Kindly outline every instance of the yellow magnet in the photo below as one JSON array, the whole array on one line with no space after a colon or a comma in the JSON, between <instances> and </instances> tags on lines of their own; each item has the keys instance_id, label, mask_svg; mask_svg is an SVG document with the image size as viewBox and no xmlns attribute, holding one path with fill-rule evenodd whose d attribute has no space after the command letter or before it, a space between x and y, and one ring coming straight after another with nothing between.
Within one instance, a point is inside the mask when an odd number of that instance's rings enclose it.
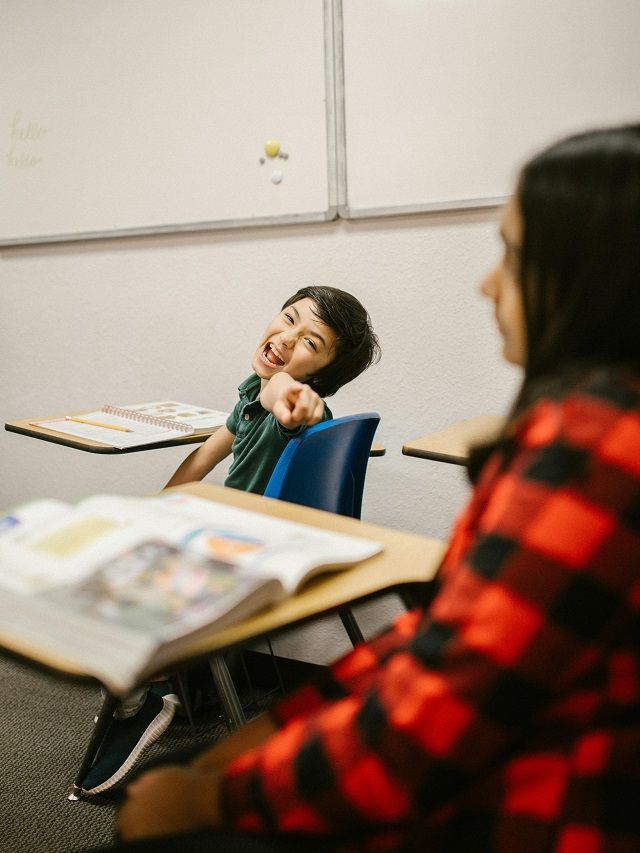
<instances>
[{"instance_id":1,"label":"yellow magnet","mask_svg":"<svg viewBox=\"0 0 640 853\"><path fill-rule=\"evenodd\" d=\"M280 150L280 143L276 140L271 139L266 142L264 147L265 153L271 158L276 157Z\"/></svg>"}]
</instances>

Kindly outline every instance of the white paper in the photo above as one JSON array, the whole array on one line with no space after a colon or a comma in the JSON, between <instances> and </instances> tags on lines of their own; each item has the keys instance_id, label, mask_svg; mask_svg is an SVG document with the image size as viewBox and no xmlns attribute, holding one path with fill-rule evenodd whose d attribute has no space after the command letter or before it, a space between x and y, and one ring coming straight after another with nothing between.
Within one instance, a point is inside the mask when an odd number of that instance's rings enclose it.
<instances>
[{"instance_id":1,"label":"white paper","mask_svg":"<svg viewBox=\"0 0 640 853\"><path fill-rule=\"evenodd\" d=\"M161 429L154 425L136 422L111 414L107 414L101 411L96 411L90 413L76 416L94 422L120 426L131 431L126 432L66 419L58 419L34 422L35 425L79 438L88 439L121 449L152 443L184 437L185 433L180 430Z\"/></svg>"}]
</instances>

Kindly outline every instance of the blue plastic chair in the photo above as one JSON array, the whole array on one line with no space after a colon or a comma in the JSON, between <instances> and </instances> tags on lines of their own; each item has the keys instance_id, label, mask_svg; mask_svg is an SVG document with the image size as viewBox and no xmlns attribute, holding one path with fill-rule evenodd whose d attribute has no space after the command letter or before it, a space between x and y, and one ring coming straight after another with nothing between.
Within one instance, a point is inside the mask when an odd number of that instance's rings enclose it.
<instances>
[{"instance_id":1,"label":"blue plastic chair","mask_svg":"<svg viewBox=\"0 0 640 853\"><path fill-rule=\"evenodd\" d=\"M275 468L264 492L265 496L279 499L360 519L366 471L374 435L380 420L380 415L375 412L347 416L319 423L304 430L300 436L290 439Z\"/></svg>"}]
</instances>

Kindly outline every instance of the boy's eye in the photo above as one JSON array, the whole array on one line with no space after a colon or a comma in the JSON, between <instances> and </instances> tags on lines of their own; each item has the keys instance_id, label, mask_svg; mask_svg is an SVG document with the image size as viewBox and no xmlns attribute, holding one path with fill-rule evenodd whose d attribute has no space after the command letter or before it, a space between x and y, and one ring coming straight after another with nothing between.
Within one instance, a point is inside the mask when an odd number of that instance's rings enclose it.
<instances>
[{"instance_id":1,"label":"boy's eye","mask_svg":"<svg viewBox=\"0 0 640 853\"><path fill-rule=\"evenodd\" d=\"M287 313L285 313L285 317L289 323L293 324L294 322L293 316L291 314Z\"/></svg>"},{"instance_id":2,"label":"boy's eye","mask_svg":"<svg viewBox=\"0 0 640 853\"><path fill-rule=\"evenodd\" d=\"M309 338L305 339L309 346L315 351L317 351L318 347L314 340Z\"/></svg>"}]
</instances>

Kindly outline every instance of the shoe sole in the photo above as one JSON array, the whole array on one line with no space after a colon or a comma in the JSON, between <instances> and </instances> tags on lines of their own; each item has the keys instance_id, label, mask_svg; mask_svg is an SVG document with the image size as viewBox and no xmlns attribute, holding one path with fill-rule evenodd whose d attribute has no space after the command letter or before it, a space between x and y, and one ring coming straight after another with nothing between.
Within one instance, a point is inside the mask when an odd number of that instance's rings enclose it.
<instances>
[{"instance_id":1,"label":"shoe sole","mask_svg":"<svg viewBox=\"0 0 640 853\"><path fill-rule=\"evenodd\" d=\"M117 784L128 773L143 751L157 740L168 727L175 713L176 707L179 700L176 694L168 694L162 698L163 708L150 723L125 761L110 778L90 789L81 788L81 796L93 796L104 792Z\"/></svg>"}]
</instances>

